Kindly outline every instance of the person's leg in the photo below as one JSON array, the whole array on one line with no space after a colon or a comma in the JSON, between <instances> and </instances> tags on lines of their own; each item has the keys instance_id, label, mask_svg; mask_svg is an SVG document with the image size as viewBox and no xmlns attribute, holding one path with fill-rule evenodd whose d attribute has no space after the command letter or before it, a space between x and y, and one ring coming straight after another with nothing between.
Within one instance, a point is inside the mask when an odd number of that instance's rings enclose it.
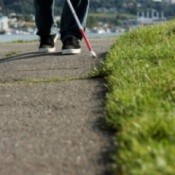
<instances>
[{"instance_id":1,"label":"person's leg","mask_svg":"<svg viewBox=\"0 0 175 175\"><path fill-rule=\"evenodd\" d=\"M35 21L37 29L37 35L41 36L40 37L40 43L39 50L45 52L54 52L55 50L55 44L56 40L58 37L57 33L58 33L56 25L54 21L54 13L53 15L54 7L54 0L34 0L35 17Z\"/></svg>"},{"instance_id":2,"label":"person's leg","mask_svg":"<svg viewBox=\"0 0 175 175\"><path fill-rule=\"evenodd\" d=\"M74 18L71 11L70 12L70 8L67 3L68 2L65 2L62 13L61 20L60 32L61 38L63 45L62 50L62 54L76 54L81 52L81 48L79 42L82 38L82 36ZM88 12L89 4L89 0L71 0L71 2L80 21L80 22L85 29L86 26L86 21Z\"/></svg>"},{"instance_id":3,"label":"person's leg","mask_svg":"<svg viewBox=\"0 0 175 175\"><path fill-rule=\"evenodd\" d=\"M34 0L35 17L35 21L37 29L37 33L39 36L46 35L50 35L55 34L57 33L57 29L56 25L54 21L54 13L53 15L54 9L54 0Z\"/></svg>"},{"instance_id":4,"label":"person's leg","mask_svg":"<svg viewBox=\"0 0 175 175\"><path fill-rule=\"evenodd\" d=\"M79 31L78 27L70 9L67 3L68 2L65 2L62 13L61 18L61 23L60 30L61 40L64 40L64 37L68 35L72 35L80 39L82 38L81 33ZM71 0L71 2L80 21L80 22L85 29L86 26L86 22L89 6L89 0Z\"/></svg>"}]
</instances>

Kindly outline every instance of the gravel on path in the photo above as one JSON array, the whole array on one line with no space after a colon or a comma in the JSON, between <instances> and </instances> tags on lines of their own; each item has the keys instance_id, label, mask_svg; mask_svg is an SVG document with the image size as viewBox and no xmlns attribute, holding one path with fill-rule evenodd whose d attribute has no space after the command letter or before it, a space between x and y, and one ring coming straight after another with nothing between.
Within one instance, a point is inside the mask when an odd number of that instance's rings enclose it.
<instances>
[{"instance_id":1,"label":"gravel on path","mask_svg":"<svg viewBox=\"0 0 175 175\"><path fill-rule=\"evenodd\" d=\"M36 52L38 46L38 42L16 43L6 43L0 44L1 51L0 56L0 175L103 175L106 169L106 164L103 156L110 148L110 135L99 129L100 121L104 119L104 105L105 91L104 80L99 78L95 79L88 78L89 73L103 58L115 40L114 38L104 39L100 38L90 39L98 55L98 60L89 59L89 54L83 42L83 53L79 55L62 56L60 53L61 43L57 41L57 52L53 54L43 54Z\"/></svg>"}]
</instances>

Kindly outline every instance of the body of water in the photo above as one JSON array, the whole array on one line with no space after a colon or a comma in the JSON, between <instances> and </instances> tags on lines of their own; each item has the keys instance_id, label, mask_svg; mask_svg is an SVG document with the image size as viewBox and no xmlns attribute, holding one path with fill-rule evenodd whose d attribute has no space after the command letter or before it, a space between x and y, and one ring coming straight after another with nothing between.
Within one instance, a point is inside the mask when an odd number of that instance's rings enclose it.
<instances>
[{"instance_id":1,"label":"body of water","mask_svg":"<svg viewBox=\"0 0 175 175\"><path fill-rule=\"evenodd\" d=\"M0 35L0 42L8 42L23 41L27 41L38 40L38 36L30 34L24 35L10 34L11 35L2 34L4 35Z\"/></svg>"},{"instance_id":2,"label":"body of water","mask_svg":"<svg viewBox=\"0 0 175 175\"><path fill-rule=\"evenodd\" d=\"M38 36L33 34L21 35L13 34L9 35L3 34L5 35L0 35L0 42L8 42L23 41L27 41L38 40L39 38ZM95 33L89 33L87 34L89 38L96 37L116 37L122 33L105 33L101 34Z\"/></svg>"}]
</instances>

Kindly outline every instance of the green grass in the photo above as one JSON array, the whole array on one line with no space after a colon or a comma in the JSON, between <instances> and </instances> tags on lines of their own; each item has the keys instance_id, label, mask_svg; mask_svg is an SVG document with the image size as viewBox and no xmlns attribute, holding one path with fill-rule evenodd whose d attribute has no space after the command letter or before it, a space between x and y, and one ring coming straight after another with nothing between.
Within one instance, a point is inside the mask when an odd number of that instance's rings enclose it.
<instances>
[{"instance_id":1,"label":"green grass","mask_svg":"<svg viewBox=\"0 0 175 175\"><path fill-rule=\"evenodd\" d=\"M37 39L33 39L31 40L19 40L9 41L12 43L31 43L37 41Z\"/></svg>"},{"instance_id":2,"label":"green grass","mask_svg":"<svg viewBox=\"0 0 175 175\"><path fill-rule=\"evenodd\" d=\"M113 46L104 61L98 69L98 75L106 77L108 90L106 97L106 108L107 116L106 121L109 127L113 128L116 132L115 137L116 152L112 156L113 163L112 167L114 174L125 175L175 175L175 21L174 21L164 23L140 28L129 32L120 37Z\"/></svg>"},{"instance_id":3,"label":"green grass","mask_svg":"<svg viewBox=\"0 0 175 175\"><path fill-rule=\"evenodd\" d=\"M43 83L47 84L47 83L51 84L49 83L56 83L68 81L75 81L91 79L93 77L89 76L83 76L85 77L81 76L83 77L63 77L65 78L57 77L52 77L44 78L40 78L34 79L36 78L26 79L19 79L9 80L1 82L0 81L0 86L7 86L13 84L26 84L24 85L29 84L27 85L34 84L38 84Z\"/></svg>"},{"instance_id":4,"label":"green grass","mask_svg":"<svg viewBox=\"0 0 175 175\"><path fill-rule=\"evenodd\" d=\"M90 13L89 16L99 18L108 18L108 19L112 18L116 18L116 13ZM126 14L124 13L119 15L125 19L127 19L130 18L128 19L135 18L135 16L130 14Z\"/></svg>"},{"instance_id":5,"label":"green grass","mask_svg":"<svg viewBox=\"0 0 175 175\"><path fill-rule=\"evenodd\" d=\"M9 57L17 55L17 51L10 51L4 55L6 56L4 57Z\"/></svg>"}]
</instances>

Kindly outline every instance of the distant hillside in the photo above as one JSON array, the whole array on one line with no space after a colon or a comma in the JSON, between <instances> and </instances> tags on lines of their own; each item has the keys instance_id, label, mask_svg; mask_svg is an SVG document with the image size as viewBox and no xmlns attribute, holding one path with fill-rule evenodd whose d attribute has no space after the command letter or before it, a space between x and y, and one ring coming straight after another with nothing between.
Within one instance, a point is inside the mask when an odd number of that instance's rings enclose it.
<instances>
[{"instance_id":1,"label":"distant hillside","mask_svg":"<svg viewBox=\"0 0 175 175\"><path fill-rule=\"evenodd\" d=\"M26 14L33 13L33 1L31 0L14 0L16 1L12 0L0 0L1 1L1 5L3 9L3 13L8 13L13 12L17 13Z\"/></svg>"},{"instance_id":2,"label":"distant hillside","mask_svg":"<svg viewBox=\"0 0 175 175\"><path fill-rule=\"evenodd\" d=\"M22 14L26 15L24 14L29 14L34 12L33 4L33 0L0 0L0 6L2 7L3 13L9 13L13 12ZM63 0L57 0L55 4L56 4L55 10L57 11L57 14L59 10L57 9L62 9L57 7L61 7Z\"/></svg>"},{"instance_id":3,"label":"distant hillside","mask_svg":"<svg viewBox=\"0 0 175 175\"><path fill-rule=\"evenodd\" d=\"M173 5L166 2L168 1L162 0L163 1L143 0L121 0L123 1L115 0L90 0L90 11L96 11L96 9L100 8L104 8L104 7L109 9L112 8L118 8L116 9L120 12L135 14L136 14L137 8L142 9L147 9L154 8L160 11L162 11L163 10L166 16L174 16L175 14L175 5ZM14 12L24 14L22 15L33 13L34 11L33 4L33 0L0 0L0 5L2 6L4 14L5 13ZM64 4L65 0L56 0L55 3L55 14L57 15L61 13L63 4Z\"/></svg>"},{"instance_id":4,"label":"distant hillside","mask_svg":"<svg viewBox=\"0 0 175 175\"><path fill-rule=\"evenodd\" d=\"M9 13L9 12L13 12L25 14L33 13L33 0L0 0L0 3L3 8L4 12ZM100 7L107 7L107 8L116 6L117 4L121 4L121 1L120 3L115 0L107 0L109 1L103 0L90 0L90 9L93 10L94 10ZM55 13L58 14L61 12L63 4L66 1L64 0L56 0L55 3Z\"/></svg>"}]
</instances>

